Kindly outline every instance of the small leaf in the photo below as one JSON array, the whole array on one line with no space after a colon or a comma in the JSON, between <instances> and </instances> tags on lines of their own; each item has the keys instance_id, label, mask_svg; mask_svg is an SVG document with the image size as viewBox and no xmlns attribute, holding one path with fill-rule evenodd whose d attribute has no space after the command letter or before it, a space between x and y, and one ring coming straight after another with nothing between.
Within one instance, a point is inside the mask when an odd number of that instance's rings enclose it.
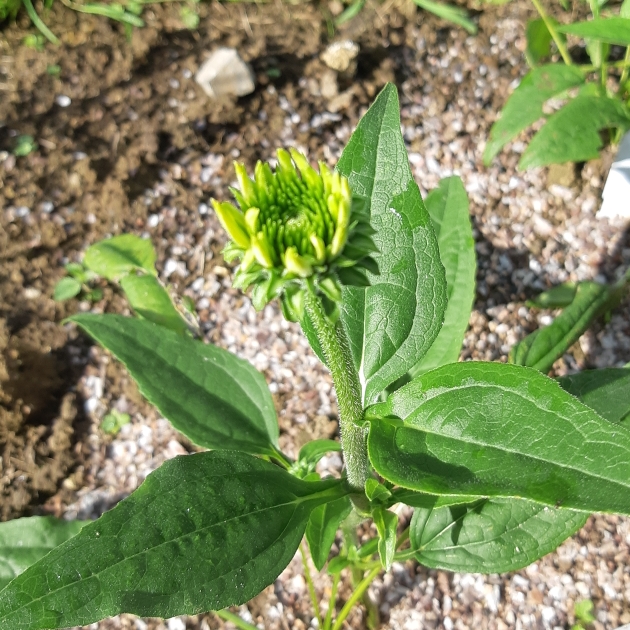
<instances>
[{"instance_id":1,"label":"small leaf","mask_svg":"<svg viewBox=\"0 0 630 630\"><path fill-rule=\"evenodd\" d=\"M410 371L411 378L447 363L456 362L460 355L465 332L467 328L475 294L476 259L469 213L468 199L460 177L450 177L440 181L439 187L427 196L426 203L438 241L441 261L445 268L448 300L443 325L437 337L425 355Z\"/></svg>"},{"instance_id":2,"label":"small leaf","mask_svg":"<svg viewBox=\"0 0 630 630\"><path fill-rule=\"evenodd\" d=\"M341 444L333 440L325 439L311 440L301 448L298 455L298 460L300 460L317 463L327 452L341 452Z\"/></svg>"},{"instance_id":3,"label":"small leaf","mask_svg":"<svg viewBox=\"0 0 630 630\"><path fill-rule=\"evenodd\" d=\"M123 234L96 243L87 249L84 256L83 264L97 274L111 281L117 280L131 272L137 269L143 270L152 275L156 275L155 266L156 253L149 239L143 239L131 234Z\"/></svg>"},{"instance_id":4,"label":"small leaf","mask_svg":"<svg viewBox=\"0 0 630 630\"><path fill-rule=\"evenodd\" d=\"M309 442L302 447L298 455L298 459L291 466L289 471L298 477L304 479L310 475L315 473L316 467L320 459L328 452L337 452L341 451L341 444L332 440L322 439Z\"/></svg>"},{"instance_id":5,"label":"small leaf","mask_svg":"<svg viewBox=\"0 0 630 630\"><path fill-rule=\"evenodd\" d=\"M571 304L576 296L577 284L573 282L566 282L540 294L531 300L527 300L527 306L535 308L548 309L562 308Z\"/></svg>"},{"instance_id":6,"label":"small leaf","mask_svg":"<svg viewBox=\"0 0 630 630\"><path fill-rule=\"evenodd\" d=\"M587 513L544 506L534 502L517 499L484 499L474 503L449 507L415 509L410 526L410 547L418 551L415 557L419 563L431 568L462 572L499 573L516 570L526 566L550 552L584 525L588 517Z\"/></svg>"},{"instance_id":7,"label":"small leaf","mask_svg":"<svg viewBox=\"0 0 630 630\"><path fill-rule=\"evenodd\" d=\"M586 49L592 64L597 68L601 68L602 65L608 57L610 50L610 45L603 43L593 39L586 39Z\"/></svg>"},{"instance_id":8,"label":"small leaf","mask_svg":"<svg viewBox=\"0 0 630 630\"><path fill-rule=\"evenodd\" d=\"M72 298L78 295L81 291L82 286L80 282L74 278L70 277L64 277L56 284L54 289L53 298L56 301L64 301Z\"/></svg>"},{"instance_id":9,"label":"small leaf","mask_svg":"<svg viewBox=\"0 0 630 630\"><path fill-rule=\"evenodd\" d=\"M575 35L579 37L594 39L600 42L623 46L630 46L630 19L627 17L615 17L609 17L597 18L590 21L578 22L558 26L559 32Z\"/></svg>"},{"instance_id":10,"label":"small leaf","mask_svg":"<svg viewBox=\"0 0 630 630\"><path fill-rule=\"evenodd\" d=\"M173 458L149 475L140 488L96 521L84 527L77 536L55 549L8 585L0 594L0 630L37 630L86 625L123 612L144 616L170 617L185 614L195 614L246 602L275 580L293 557L302 538L311 511L319 505L339 498L345 493L339 481L309 482L298 480L276 466L243 453L214 451Z\"/></svg>"},{"instance_id":11,"label":"small leaf","mask_svg":"<svg viewBox=\"0 0 630 630\"><path fill-rule=\"evenodd\" d=\"M413 180L400 127L399 105L395 86L389 84L383 90L359 123L337 165L337 171L348 177L353 193L369 200L370 225L376 230L373 239L380 253L376 254L380 275L367 273L372 286L365 288L344 286L341 308L341 320L348 334L353 360L362 388L362 397L366 405L376 401L382 391L402 376L425 355L440 330L446 305L446 282L430 217L422 201L417 184Z\"/></svg>"},{"instance_id":12,"label":"small leaf","mask_svg":"<svg viewBox=\"0 0 630 630\"><path fill-rule=\"evenodd\" d=\"M332 558L328 564L327 570L328 574L333 575L340 573L343 569L347 568L350 564L350 560L345 556L337 556Z\"/></svg>"},{"instance_id":13,"label":"small leaf","mask_svg":"<svg viewBox=\"0 0 630 630\"><path fill-rule=\"evenodd\" d=\"M533 138L519 162L519 169L532 168L557 163L586 161L597 158L603 143L600 133L602 129L618 128L624 130L630 127L630 115L620 100L603 96L589 96L579 95L558 111L549 117L547 122Z\"/></svg>"},{"instance_id":14,"label":"small leaf","mask_svg":"<svg viewBox=\"0 0 630 630\"><path fill-rule=\"evenodd\" d=\"M368 410L371 418L378 414L382 419L370 420L368 443L369 458L377 472L390 482L412 490L441 495L451 494L509 498L525 498L552 506L560 505L582 511L630 514L630 431L606 420L559 387L556 382L532 369L499 363L465 362L445 366L424 374L391 395L386 403L375 405ZM392 423L386 419L393 416L403 419L403 425Z\"/></svg>"},{"instance_id":15,"label":"small leaf","mask_svg":"<svg viewBox=\"0 0 630 630\"><path fill-rule=\"evenodd\" d=\"M595 621L595 617L593 615L594 605L591 600L582 600L576 602L574 606L574 614L576 618L582 622L589 624Z\"/></svg>"},{"instance_id":16,"label":"small leaf","mask_svg":"<svg viewBox=\"0 0 630 630\"><path fill-rule=\"evenodd\" d=\"M139 317L153 322L182 334L188 331L188 326L175 307L167 291L156 277L151 275L139 275L132 274L124 276L120 279L120 284L132 308Z\"/></svg>"},{"instance_id":17,"label":"small leaf","mask_svg":"<svg viewBox=\"0 0 630 630\"><path fill-rule=\"evenodd\" d=\"M114 315L79 314L70 318L118 358L129 371L145 397L180 431L196 444L210 449L241 450L255 454L275 454L277 448L278 426L272 398L264 378L251 364L218 347L187 338L152 322Z\"/></svg>"},{"instance_id":18,"label":"small leaf","mask_svg":"<svg viewBox=\"0 0 630 630\"><path fill-rule=\"evenodd\" d=\"M382 566L387 571L391 568L396 548L396 533L398 521L398 517L395 513L383 508L377 508L373 510L372 516L379 535L378 551Z\"/></svg>"},{"instance_id":19,"label":"small leaf","mask_svg":"<svg viewBox=\"0 0 630 630\"><path fill-rule=\"evenodd\" d=\"M370 502L383 503L392 496L392 493L382 484L373 478L368 478L365 483L365 493Z\"/></svg>"},{"instance_id":20,"label":"small leaf","mask_svg":"<svg viewBox=\"0 0 630 630\"><path fill-rule=\"evenodd\" d=\"M541 60L550 56L551 52L551 46L552 38L547 26L541 18L527 21L526 34L527 44L526 55L528 63L533 66L537 65ZM557 24L556 20L552 20L553 24Z\"/></svg>"},{"instance_id":21,"label":"small leaf","mask_svg":"<svg viewBox=\"0 0 630 630\"><path fill-rule=\"evenodd\" d=\"M562 377L557 380L562 388L578 398L586 405L597 412L601 416L613 423L623 423L630 414L630 369L622 368L618 369L610 368L584 371L577 374Z\"/></svg>"},{"instance_id":22,"label":"small leaf","mask_svg":"<svg viewBox=\"0 0 630 630\"><path fill-rule=\"evenodd\" d=\"M498 121L493 124L483 156L484 163L487 167L503 146L512 140L521 132L538 120L543 117L543 105L549 99L585 82L585 76L582 70L574 66L569 66L558 64L548 64L533 70L526 75L507 102Z\"/></svg>"},{"instance_id":23,"label":"small leaf","mask_svg":"<svg viewBox=\"0 0 630 630\"><path fill-rule=\"evenodd\" d=\"M36 516L16 519L8 522L0 523L0 591L4 588L8 583L56 547L78 533L86 523L82 521L66 521L47 516Z\"/></svg>"},{"instance_id":24,"label":"small leaf","mask_svg":"<svg viewBox=\"0 0 630 630\"><path fill-rule=\"evenodd\" d=\"M594 319L599 315L610 299L610 291L608 287L592 282L582 282L577 287L574 299L550 325L535 331L516 344L510 351L509 359L511 363L531 367L545 373L549 371L556 360L561 357L570 347L588 328Z\"/></svg>"},{"instance_id":25,"label":"small leaf","mask_svg":"<svg viewBox=\"0 0 630 630\"><path fill-rule=\"evenodd\" d=\"M319 572L326 563L337 532L342 522L352 511L352 505L348 497L343 497L337 500L329 502L319 506L312 511L306 529L306 537L314 564Z\"/></svg>"},{"instance_id":26,"label":"small leaf","mask_svg":"<svg viewBox=\"0 0 630 630\"><path fill-rule=\"evenodd\" d=\"M114 435L118 433L122 427L129 423L131 419L129 414L120 412L115 409L103 417L100 426L102 431L111 435Z\"/></svg>"}]
</instances>

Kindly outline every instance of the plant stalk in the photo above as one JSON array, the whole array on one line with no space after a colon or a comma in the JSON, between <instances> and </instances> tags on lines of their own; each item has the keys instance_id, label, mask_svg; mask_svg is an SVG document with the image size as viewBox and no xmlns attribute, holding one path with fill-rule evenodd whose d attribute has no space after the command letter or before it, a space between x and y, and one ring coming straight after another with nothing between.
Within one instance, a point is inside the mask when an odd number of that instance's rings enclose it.
<instances>
[{"instance_id":1,"label":"plant stalk","mask_svg":"<svg viewBox=\"0 0 630 630\"><path fill-rule=\"evenodd\" d=\"M623 67L621 76L619 82L618 94L623 97L625 90L625 85L627 81L630 68L630 46L627 46L625 56L623 62Z\"/></svg>"},{"instance_id":2,"label":"plant stalk","mask_svg":"<svg viewBox=\"0 0 630 630\"><path fill-rule=\"evenodd\" d=\"M370 571L357 587L352 594L343 607L333 626L332 630L341 630L343 623L354 606L363 596L372 582L379 574L382 569L380 565Z\"/></svg>"},{"instance_id":3,"label":"plant stalk","mask_svg":"<svg viewBox=\"0 0 630 630\"><path fill-rule=\"evenodd\" d=\"M333 324L326 314L321 300L316 294L314 286L309 281L305 296L305 307L314 327L334 383L339 409L340 435L346 468L347 478L350 487L360 492L364 492L364 486L369 474L369 462L367 454L366 429L362 426L364 415L361 398L361 387L353 363L347 338L341 323Z\"/></svg>"},{"instance_id":4,"label":"plant stalk","mask_svg":"<svg viewBox=\"0 0 630 630\"><path fill-rule=\"evenodd\" d=\"M571 57L565 44L562 40L551 18L547 14L539 0L531 0L548 30L565 64L569 66L573 64Z\"/></svg>"},{"instance_id":5,"label":"plant stalk","mask_svg":"<svg viewBox=\"0 0 630 630\"><path fill-rule=\"evenodd\" d=\"M319 603L314 584L308 564L308 557L304 547L305 547L304 543L302 542L299 547L303 563L305 577L308 587L309 593L315 616L318 622L318 629L323 627Z\"/></svg>"},{"instance_id":6,"label":"plant stalk","mask_svg":"<svg viewBox=\"0 0 630 630\"><path fill-rule=\"evenodd\" d=\"M328 603L328 609L325 618L323 626L323 630L331 630L332 620L333 613L335 609L337 592L338 586L340 579L340 573L337 573L333 576L332 581L331 594Z\"/></svg>"},{"instance_id":7,"label":"plant stalk","mask_svg":"<svg viewBox=\"0 0 630 630\"><path fill-rule=\"evenodd\" d=\"M21 0L31 21L42 34L52 43L56 45L60 43L59 39L55 36L37 14L31 0Z\"/></svg>"}]
</instances>

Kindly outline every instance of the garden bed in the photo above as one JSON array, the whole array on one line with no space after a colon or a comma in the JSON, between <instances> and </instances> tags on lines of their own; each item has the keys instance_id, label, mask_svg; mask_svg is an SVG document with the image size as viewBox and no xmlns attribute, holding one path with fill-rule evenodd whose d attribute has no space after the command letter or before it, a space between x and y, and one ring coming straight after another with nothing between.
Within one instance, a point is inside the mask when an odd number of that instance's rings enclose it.
<instances>
[{"instance_id":1,"label":"garden bed","mask_svg":"<svg viewBox=\"0 0 630 630\"><path fill-rule=\"evenodd\" d=\"M252 167L257 159L270 159L278 146L302 148L312 158L334 163L361 114L387 80L397 83L401 97L401 119L414 173L424 195L446 176L459 173L469 194L478 256L478 293L462 356L491 361L506 357L509 347L552 314L525 308L525 299L564 280L612 280L617 269L630 263L630 246L625 225L595 218L612 152L604 151L602 159L568 168L518 172L515 167L524 143L514 143L486 169L480 159L491 125L516 81L528 70L522 56L528 5L518 2L502 7L485 7L479 15L479 33L472 37L430 15L392 4L367 9L337 35L360 44L357 74L339 77L319 59L329 40L322 14L311 5L200 5L201 26L194 32L183 29L177 9L165 3L145 11L147 26L127 39L121 27L105 20L54 7L47 22L63 43L40 52L20 45L25 32L18 26L5 27L0 40L0 147L10 149L0 156L0 406L2 521L33 513L93 519L136 488L164 459L195 450L142 399L124 370L62 318L79 310L126 312L126 301L106 287L102 301L56 303L50 297L67 261L77 261L87 246L106 235L131 232L150 236L159 253L159 276L179 294L194 299L206 339L252 361L270 383L279 414L282 447L291 455L309 438L336 436L336 409L329 379L296 326L285 322L275 304L256 314L248 299L230 288L230 269L220 255L226 237L208 206L210 197L227 198L235 157ZM602 630L630 622L629 523L624 517L597 517L556 552L519 573L491 576L450 574L407 563L374 584L373 595L380 601L384 627L409 630L425 628L566 628L576 599L593 599ZM241 610L266 628L305 628L311 625L312 615L298 556L276 582ZM630 303L626 300L607 323L596 326L554 366L557 374L593 367L620 366L630 361ZM210 51L219 46L233 46L254 69L258 87L249 97L211 101L194 82L194 72ZM93 625L98 628L219 628L224 624L211 614L182 620L142 622L130 616ZM112 439L99 428L102 417L113 408L130 414L133 421ZM14 134L34 135L40 149L22 158L10 154ZM353 628L365 627L359 609L349 620ZM331 586L324 575L316 583L322 594Z\"/></svg>"}]
</instances>

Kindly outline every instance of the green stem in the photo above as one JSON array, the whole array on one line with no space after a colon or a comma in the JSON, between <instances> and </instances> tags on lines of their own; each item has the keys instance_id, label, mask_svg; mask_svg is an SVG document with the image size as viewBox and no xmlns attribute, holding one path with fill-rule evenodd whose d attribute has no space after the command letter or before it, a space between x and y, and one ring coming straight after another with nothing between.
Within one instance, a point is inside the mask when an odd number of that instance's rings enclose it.
<instances>
[{"instance_id":1,"label":"green stem","mask_svg":"<svg viewBox=\"0 0 630 630\"><path fill-rule=\"evenodd\" d=\"M332 618L333 613L335 609L336 603L336 598L338 586L340 579L340 573L336 573L333 577L331 592L328 604L328 608L324 622L323 626L323 630L331 630Z\"/></svg>"},{"instance_id":2,"label":"green stem","mask_svg":"<svg viewBox=\"0 0 630 630\"><path fill-rule=\"evenodd\" d=\"M294 462L289 458L281 451L274 447L274 454L269 456L272 458L280 465L286 470L290 469L290 468Z\"/></svg>"},{"instance_id":3,"label":"green stem","mask_svg":"<svg viewBox=\"0 0 630 630\"><path fill-rule=\"evenodd\" d=\"M623 68L619 83L618 94L621 96L623 96L625 89L625 84L627 81L630 68L630 46L627 46L625 56L623 62Z\"/></svg>"},{"instance_id":4,"label":"green stem","mask_svg":"<svg viewBox=\"0 0 630 630\"><path fill-rule=\"evenodd\" d=\"M555 27L552 19L548 16L539 0L531 0L548 30L562 58L566 65L572 65L572 61L569 52Z\"/></svg>"},{"instance_id":5,"label":"green stem","mask_svg":"<svg viewBox=\"0 0 630 630\"><path fill-rule=\"evenodd\" d=\"M369 474L369 461L367 456L366 431L362 425L364 418L361 397L361 389L358 377L354 368L348 340L340 321L335 326L327 316L320 298L316 294L314 286L309 281L305 296L305 307L314 327L334 383L339 408L340 428L340 436L346 467L347 479L351 488L363 492L365 483Z\"/></svg>"},{"instance_id":6,"label":"green stem","mask_svg":"<svg viewBox=\"0 0 630 630\"><path fill-rule=\"evenodd\" d=\"M361 599L368 588L373 581L379 574L382 569L380 565L370 571L367 576L363 579L354 591L351 596L343 607L333 626L332 630L341 630L343 623L356 603Z\"/></svg>"},{"instance_id":7,"label":"green stem","mask_svg":"<svg viewBox=\"0 0 630 630\"><path fill-rule=\"evenodd\" d=\"M305 579L307 583L312 604L316 618L318 622L318 629L323 627L319 602L308 564L308 558L304 548L304 543L302 542L299 547L303 563Z\"/></svg>"},{"instance_id":8,"label":"green stem","mask_svg":"<svg viewBox=\"0 0 630 630\"><path fill-rule=\"evenodd\" d=\"M215 611L216 615L224 620L232 623L238 628L242 630L260 630L254 625L250 624L237 615L226 610Z\"/></svg>"},{"instance_id":9,"label":"green stem","mask_svg":"<svg viewBox=\"0 0 630 630\"><path fill-rule=\"evenodd\" d=\"M22 0L22 2L28 15L32 22L41 33L52 43L56 45L60 43L59 39L51 32L38 15L35 10L31 0Z\"/></svg>"}]
</instances>

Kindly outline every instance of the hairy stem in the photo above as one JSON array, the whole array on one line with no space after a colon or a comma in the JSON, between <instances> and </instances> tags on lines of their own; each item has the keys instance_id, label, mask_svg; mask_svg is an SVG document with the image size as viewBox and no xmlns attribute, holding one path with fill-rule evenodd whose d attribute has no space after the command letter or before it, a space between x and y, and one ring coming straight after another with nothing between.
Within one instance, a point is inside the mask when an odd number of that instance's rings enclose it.
<instances>
[{"instance_id":1,"label":"hairy stem","mask_svg":"<svg viewBox=\"0 0 630 630\"><path fill-rule=\"evenodd\" d=\"M365 482L369 474L369 465L366 442L366 430L362 425L364 417L361 399L361 388L353 363L348 340L340 321L335 326L327 316L322 303L311 283L305 293L305 307L314 327L334 383L339 408L341 445L343 450L348 482L353 489L363 492Z\"/></svg>"},{"instance_id":2,"label":"hairy stem","mask_svg":"<svg viewBox=\"0 0 630 630\"><path fill-rule=\"evenodd\" d=\"M566 65L571 65L573 63L567 48L556 29L552 19L548 16L541 3L540 0L531 0L548 30L562 58Z\"/></svg>"}]
</instances>

